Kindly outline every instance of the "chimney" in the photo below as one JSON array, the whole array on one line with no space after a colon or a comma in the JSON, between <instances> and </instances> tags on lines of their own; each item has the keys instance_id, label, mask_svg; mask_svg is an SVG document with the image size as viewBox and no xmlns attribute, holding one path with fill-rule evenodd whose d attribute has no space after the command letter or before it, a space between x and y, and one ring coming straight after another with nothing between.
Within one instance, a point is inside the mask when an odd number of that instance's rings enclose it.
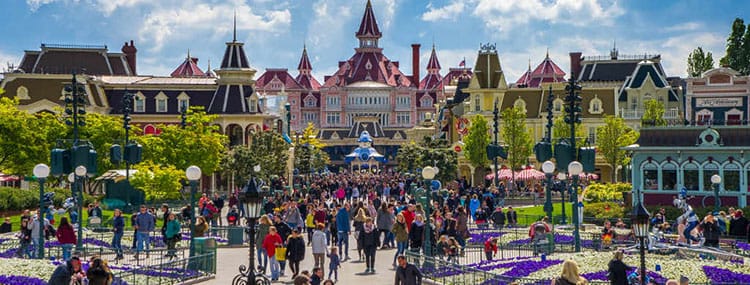
<instances>
[{"instance_id":1,"label":"chimney","mask_svg":"<svg viewBox=\"0 0 750 285\"><path fill-rule=\"evenodd\" d=\"M570 72L571 77L575 78L579 76L581 71L582 65L581 67L582 53L580 52L571 52L569 53L570 59Z\"/></svg>"},{"instance_id":2,"label":"chimney","mask_svg":"<svg viewBox=\"0 0 750 285\"><path fill-rule=\"evenodd\" d=\"M123 46L121 50L125 55L131 74L129 75L137 75L136 68L136 56L137 50L135 46L134 47L134 42L132 39L129 44L127 41Z\"/></svg>"},{"instance_id":3,"label":"chimney","mask_svg":"<svg viewBox=\"0 0 750 285\"><path fill-rule=\"evenodd\" d=\"M412 73L413 81L416 86L419 86L420 78L419 69L420 71L420 44L413 44L411 45L412 49Z\"/></svg>"}]
</instances>

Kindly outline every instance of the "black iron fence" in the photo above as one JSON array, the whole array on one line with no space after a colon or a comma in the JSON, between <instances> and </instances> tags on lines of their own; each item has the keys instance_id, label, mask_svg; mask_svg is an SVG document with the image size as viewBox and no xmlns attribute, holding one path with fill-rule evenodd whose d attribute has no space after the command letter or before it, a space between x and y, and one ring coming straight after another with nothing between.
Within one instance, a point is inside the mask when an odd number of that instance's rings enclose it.
<instances>
[{"instance_id":1,"label":"black iron fence","mask_svg":"<svg viewBox=\"0 0 750 285\"><path fill-rule=\"evenodd\" d=\"M115 274L113 285L138 284L148 285L175 284L184 282L190 280L199 280L203 278L209 278L216 274L215 261L215 256L213 252L201 255L197 255L192 257L182 258L176 260L144 266L122 271Z\"/></svg>"}]
</instances>

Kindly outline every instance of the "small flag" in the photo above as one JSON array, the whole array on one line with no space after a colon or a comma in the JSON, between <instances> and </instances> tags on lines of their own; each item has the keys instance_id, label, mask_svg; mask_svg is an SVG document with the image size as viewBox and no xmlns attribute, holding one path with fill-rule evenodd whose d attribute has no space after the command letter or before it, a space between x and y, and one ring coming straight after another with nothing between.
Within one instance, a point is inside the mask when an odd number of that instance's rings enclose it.
<instances>
[{"instance_id":1,"label":"small flag","mask_svg":"<svg viewBox=\"0 0 750 285\"><path fill-rule=\"evenodd\" d=\"M465 67L466 64L465 59L463 60L459 63L459 67Z\"/></svg>"}]
</instances>

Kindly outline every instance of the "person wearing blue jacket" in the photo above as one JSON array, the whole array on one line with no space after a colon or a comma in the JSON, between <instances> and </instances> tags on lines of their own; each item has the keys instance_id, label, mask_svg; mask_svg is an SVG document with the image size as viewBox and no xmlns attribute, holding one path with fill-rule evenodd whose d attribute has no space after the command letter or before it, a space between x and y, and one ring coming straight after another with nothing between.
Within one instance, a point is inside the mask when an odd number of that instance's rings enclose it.
<instances>
[{"instance_id":1,"label":"person wearing blue jacket","mask_svg":"<svg viewBox=\"0 0 750 285\"><path fill-rule=\"evenodd\" d=\"M113 230L114 234L112 242L112 246L115 251L117 255L115 260L123 259L123 255L122 251L121 240L123 236L125 223L120 209L114 209L113 226Z\"/></svg>"},{"instance_id":2,"label":"person wearing blue jacket","mask_svg":"<svg viewBox=\"0 0 750 285\"><path fill-rule=\"evenodd\" d=\"M480 202L478 198L475 193L470 200L469 204L469 208L472 220L476 220L476 218L475 214L477 210L480 206Z\"/></svg>"},{"instance_id":3,"label":"person wearing blue jacket","mask_svg":"<svg viewBox=\"0 0 750 285\"><path fill-rule=\"evenodd\" d=\"M144 246L147 251L150 248L149 241L150 238L149 233L153 231L155 227L155 221L154 217L147 211L147 207L145 205L141 205L140 212L135 219L135 226L134 226L137 231L137 237L136 235L137 242L136 253L135 258L137 259L140 252L144 250ZM147 255L148 258L148 252Z\"/></svg>"},{"instance_id":4,"label":"person wearing blue jacket","mask_svg":"<svg viewBox=\"0 0 750 285\"><path fill-rule=\"evenodd\" d=\"M338 234L338 242L339 256L345 256L344 260L348 260L349 239L348 237L351 231L351 223L349 211L351 206L347 203L343 208L339 208L336 217L336 223ZM344 244L345 248L341 246Z\"/></svg>"}]
</instances>

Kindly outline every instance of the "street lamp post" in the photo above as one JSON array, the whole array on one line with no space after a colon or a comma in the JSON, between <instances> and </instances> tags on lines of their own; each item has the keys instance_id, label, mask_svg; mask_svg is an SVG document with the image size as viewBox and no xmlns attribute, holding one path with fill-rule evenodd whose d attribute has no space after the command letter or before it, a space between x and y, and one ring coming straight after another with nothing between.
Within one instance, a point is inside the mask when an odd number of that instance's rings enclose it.
<instances>
[{"instance_id":1,"label":"street lamp post","mask_svg":"<svg viewBox=\"0 0 750 285\"><path fill-rule=\"evenodd\" d=\"M499 116L498 104L497 100L495 100L493 114L493 127L494 127L493 131L494 137L494 145L496 148L499 144L498 143L498 129L499 131L498 122L498 114ZM495 174L494 177L494 185L496 189L499 187L498 160L498 156L497 154L493 154L493 161Z\"/></svg>"},{"instance_id":2,"label":"street lamp post","mask_svg":"<svg viewBox=\"0 0 750 285\"><path fill-rule=\"evenodd\" d=\"M37 256L40 260L44 258L44 231L41 229L44 229L44 220L43 209L45 208L44 201L44 184L46 179L50 173L50 168L45 164L37 164L33 169L33 174L37 179L39 183L39 194L40 204L38 214L39 230L38 243L37 249L38 251Z\"/></svg>"},{"instance_id":3,"label":"street lamp post","mask_svg":"<svg viewBox=\"0 0 750 285\"><path fill-rule=\"evenodd\" d=\"M248 268L241 264L239 267L239 274L234 277L232 284L235 285L245 285L270 284L270 281L262 273L256 275L254 263L255 242L256 226L257 219L262 215L264 197L267 193L264 191L259 191L258 183L248 183L248 185L252 185L254 187L246 187L247 191L240 196L240 204L244 209L245 214L246 212L247 224L249 231L249 261ZM254 168L256 175L261 169L260 165L256 165ZM263 280L257 280L257 278L261 278Z\"/></svg>"},{"instance_id":4,"label":"street lamp post","mask_svg":"<svg viewBox=\"0 0 750 285\"><path fill-rule=\"evenodd\" d=\"M645 259L645 240L648 236L650 215L643 205L639 198L638 204L636 206L633 210L631 217L632 225L634 234L639 240L640 269L641 284L646 284L647 276L646 270Z\"/></svg>"},{"instance_id":5,"label":"street lamp post","mask_svg":"<svg viewBox=\"0 0 750 285\"><path fill-rule=\"evenodd\" d=\"M579 176L583 170L583 165L577 161L572 161L568 166L568 172L571 177L572 181L571 186L572 208L572 212L574 225L574 243L576 252L581 252L580 238L580 234L579 230L581 221L579 220L578 197L578 184L577 186Z\"/></svg>"},{"instance_id":6,"label":"street lamp post","mask_svg":"<svg viewBox=\"0 0 750 285\"><path fill-rule=\"evenodd\" d=\"M78 252L83 252L83 230L82 232L83 224L83 217L82 213L83 203L83 181L87 174L87 168L82 165L76 167L74 172L75 174L75 183L77 190L77 203L78 219L79 221L77 233L77 243L76 248Z\"/></svg>"},{"instance_id":7,"label":"street lamp post","mask_svg":"<svg viewBox=\"0 0 750 285\"><path fill-rule=\"evenodd\" d=\"M284 106L286 112L287 126L287 132L286 132L288 135L291 134L291 130L290 126L291 122L291 105L288 101Z\"/></svg>"},{"instance_id":8,"label":"street lamp post","mask_svg":"<svg viewBox=\"0 0 750 285\"><path fill-rule=\"evenodd\" d=\"M545 199L544 210L548 218L554 223L554 220L552 216L553 208L551 193L552 181L553 173L555 169L555 164L549 160L542 163L542 169L547 179L547 185L545 195Z\"/></svg>"},{"instance_id":9,"label":"street lamp post","mask_svg":"<svg viewBox=\"0 0 750 285\"><path fill-rule=\"evenodd\" d=\"M432 206L432 191L431 187L432 181L437 173L436 169L431 166L427 166L422 169L422 177L425 181L425 187L426 205L423 204L426 217L425 216L425 221L424 252L425 256L432 257L432 231L430 223L431 210Z\"/></svg>"},{"instance_id":10,"label":"street lamp post","mask_svg":"<svg viewBox=\"0 0 750 285\"><path fill-rule=\"evenodd\" d=\"M194 239L196 218L195 213L195 207L196 199L195 197L197 189L197 183L201 177L202 173L200 168L194 165L187 167L186 172L186 178L189 180L191 189L190 190L190 238L189 253L189 257L193 257L195 254L195 248Z\"/></svg>"},{"instance_id":11,"label":"street lamp post","mask_svg":"<svg viewBox=\"0 0 750 285\"><path fill-rule=\"evenodd\" d=\"M722 181L722 177L717 174L713 174L710 179L712 183L714 194L714 212L718 212L720 207L720 196L719 198L720 185Z\"/></svg>"},{"instance_id":12,"label":"street lamp post","mask_svg":"<svg viewBox=\"0 0 750 285\"><path fill-rule=\"evenodd\" d=\"M567 186L565 185L565 181L567 177L567 175L563 172L559 172L557 176L558 181L560 181L562 188L560 188L561 198L561 202L562 218L561 222L562 226L567 224L566 216L565 203L566 205L565 194L567 191Z\"/></svg>"}]
</instances>

